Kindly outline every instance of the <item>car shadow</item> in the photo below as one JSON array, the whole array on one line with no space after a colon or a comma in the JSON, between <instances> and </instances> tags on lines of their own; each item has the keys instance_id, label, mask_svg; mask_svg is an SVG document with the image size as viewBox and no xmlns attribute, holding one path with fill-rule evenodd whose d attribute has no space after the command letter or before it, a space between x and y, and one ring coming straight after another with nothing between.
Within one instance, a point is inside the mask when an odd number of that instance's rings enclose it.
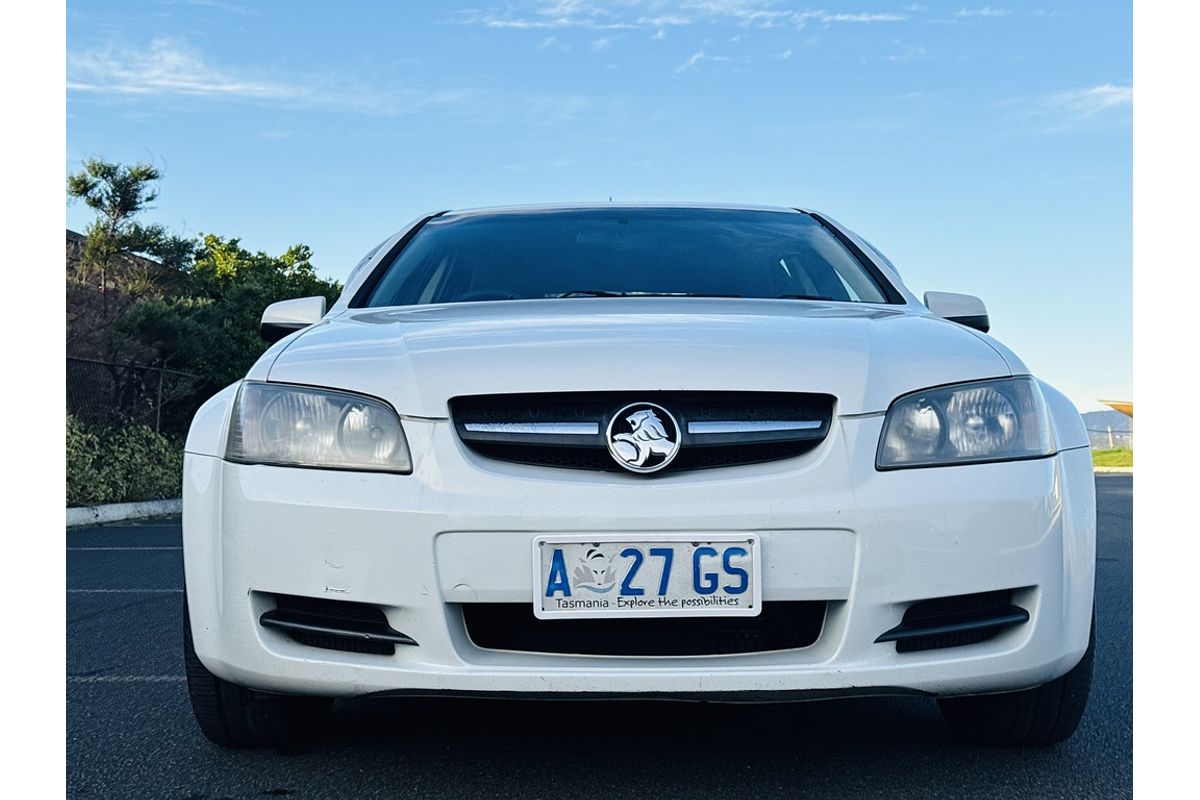
<instances>
[{"instance_id":1,"label":"car shadow","mask_svg":"<svg viewBox=\"0 0 1200 800\"><path fill-rule=\"evenodd\" d=\"M762 747L778 741L835 747L842 743L911 741L914 736L942 740L946 738L933 700L922 698L870 698L784 703L713 703L661 700L568 700L522 700L434 698L381 698L338 702L333 732L334 738L360 741L411 738L410 731L417 730L425 740L447 739L462 747L476 739L494 746L498 737L537 737L546 739L542 746L574 750L587 742L612 747L614 741L630 740L630 750L640 750L638 743L642 736L663 735L691 751L715 737L736 736L740 744ZM405 727L397 731L396 721L404 719Z\"/></svg>"},{"instance_id":2,"label":"car shadow","mask_svg":"<svg viewBox=\"0 0 1200 800\"><path fill-rule=\"evenodd\" d=\"M324 765L354 764L352 784L366 764L374 787L408 787L421 796L550 797L735 797L937 797L1003 796L1008 782L1030 778L1044 786L1047 774L1069 786L1073 770L1070 744L1041 750L978 748L951 740L931 698L880 697L776 704L727 704L660 701L574 701L387 698L338 702L328 738L311 746L278 751L278 755L307 756Z\"/></svg>"}]
</instances>

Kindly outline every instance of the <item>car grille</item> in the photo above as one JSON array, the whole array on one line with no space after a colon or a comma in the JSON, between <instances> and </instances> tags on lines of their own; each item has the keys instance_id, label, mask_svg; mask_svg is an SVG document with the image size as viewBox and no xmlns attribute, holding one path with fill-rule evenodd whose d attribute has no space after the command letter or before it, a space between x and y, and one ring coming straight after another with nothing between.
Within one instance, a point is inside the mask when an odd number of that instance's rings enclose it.
<instances>
[{"instance_id":1,"label":"car grille","mask_svg":"<svg viewBox=\"0 0 1200 800\"><path fill-rule=\"evenodd\" d=\"M761 614L754 617L696 617L573 619L537 619L528 603L474 603L461 606L468 635L477 648L568 655L643 656L687 656L744 654L802 648L812 645L821 633L827 604L823 601L764 602Z\"/></svg>"},{"instance_id":2,"label":"car grille","mask_svg":"<svg viewBox=\"0 0 1200 800\"><path fill-rule=\"evenodd\" d=\"M834 397L823 394L776 392L656 392L587 392L480 395L453 398L449 405L458 436L474 453L497 460L541 466L588 470L623 471L621 466L609 452L606 432L615 415L631 403L651 403L666 409L678 423L679 451L664 472L761 463L794 457L812 450L827 437L832 421Z\"/></svg>"}]
</instances>

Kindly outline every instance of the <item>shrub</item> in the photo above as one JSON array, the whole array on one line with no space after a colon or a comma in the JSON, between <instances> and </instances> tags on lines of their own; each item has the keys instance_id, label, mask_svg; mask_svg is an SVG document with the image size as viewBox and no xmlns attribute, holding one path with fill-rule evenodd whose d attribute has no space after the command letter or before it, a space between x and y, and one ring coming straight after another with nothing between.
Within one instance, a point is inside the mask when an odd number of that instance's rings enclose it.
<instances>
[{"instance_id":1,"label":"shrub","mask_svg":"<svg viewBox=\"0 0 1200 800\"><path fill-rule=\"evenodd\" d=\"M143 425L117 429L90 429L69 415L67 421L67 506L74 506L171 498L180 496L183 454L181 446Z\"/></svg>"},{"instance_id":2,"label":"shrub","mask_svg":"<svg viewBox=\"0 0 1200 800\"><path fill-rule=\"evenodd\" d=\"M67 507L107 502L109 489L97 466L100 450L100 440L97 435L87 430L72 416L67 416Z\"/></svg>"}]
</instances>

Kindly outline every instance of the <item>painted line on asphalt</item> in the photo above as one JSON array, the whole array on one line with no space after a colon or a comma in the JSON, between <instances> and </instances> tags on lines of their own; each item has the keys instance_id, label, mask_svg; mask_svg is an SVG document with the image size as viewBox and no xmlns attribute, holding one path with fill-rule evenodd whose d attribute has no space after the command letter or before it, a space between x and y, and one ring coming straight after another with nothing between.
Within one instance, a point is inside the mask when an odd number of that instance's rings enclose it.
<instances>
[{"instance_id":1,"label":"painted line on asphalt","mask_svg":"<svg viewBox=\"0 0 1200 800\"><path fill-rule=\"evenodd\" d=\"M131 546L127 547L109 546L85 546L81 547L67 547L66 551L119 551L123 550L136 551L178 551L182 550L182 546Z\"/></svg>"},{"instance_id":2,"label":"painted line on asphalt","mask_svg":"<svg viewBox=\"0 0 1200 800\"><path fill-rule=\"evenodd\" d=\"M148 595L162 595L172 593L177 593L183 589L67 589L68 595Z\"/></svg>"},{"instance_id":3,"label":"painted line on asphalt","mask_svg":"<svg viewBox=\"0 0 1200 800\"><path fill-rule=\"evenodd\" d=\"M102 675L98 676L67 676L67 683L170 683L185 682L187 677L180 675L151 675L147 676L131 675L125 675L109 676Z\"/></svg>"}]
</instances>

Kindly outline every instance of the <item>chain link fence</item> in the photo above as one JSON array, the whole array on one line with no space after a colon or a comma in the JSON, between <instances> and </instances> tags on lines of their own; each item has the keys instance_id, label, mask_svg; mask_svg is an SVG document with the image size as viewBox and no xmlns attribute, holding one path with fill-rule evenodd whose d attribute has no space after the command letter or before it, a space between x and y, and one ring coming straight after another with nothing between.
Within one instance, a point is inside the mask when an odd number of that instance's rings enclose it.
<instances>
[{"instance_id":1,"label":"chain link fence","mask_svg":"<svg viewBox=\"0 0 1200 800\"><path fill-rule=\"evenodd\" d=\"M66 391L67 413L88 425L115 428L143 425L167 436L182 436L186 431L192 416L208 394L206 381L197 375L167 368L146 365L114 363L75 357L66 357Z\"/></svg>"},{"instance_id":2,"label":"chain link fence","mask_svg":"<svg viewBox=\"0 0 1200 800\"><path fill-rule=\"evenodd\" d=\"M1133 449L1133 430L1117 430L1107 426L1103 429L1087 428L1091 446L1093 450Z\"/></svg>"}]
</instances>

